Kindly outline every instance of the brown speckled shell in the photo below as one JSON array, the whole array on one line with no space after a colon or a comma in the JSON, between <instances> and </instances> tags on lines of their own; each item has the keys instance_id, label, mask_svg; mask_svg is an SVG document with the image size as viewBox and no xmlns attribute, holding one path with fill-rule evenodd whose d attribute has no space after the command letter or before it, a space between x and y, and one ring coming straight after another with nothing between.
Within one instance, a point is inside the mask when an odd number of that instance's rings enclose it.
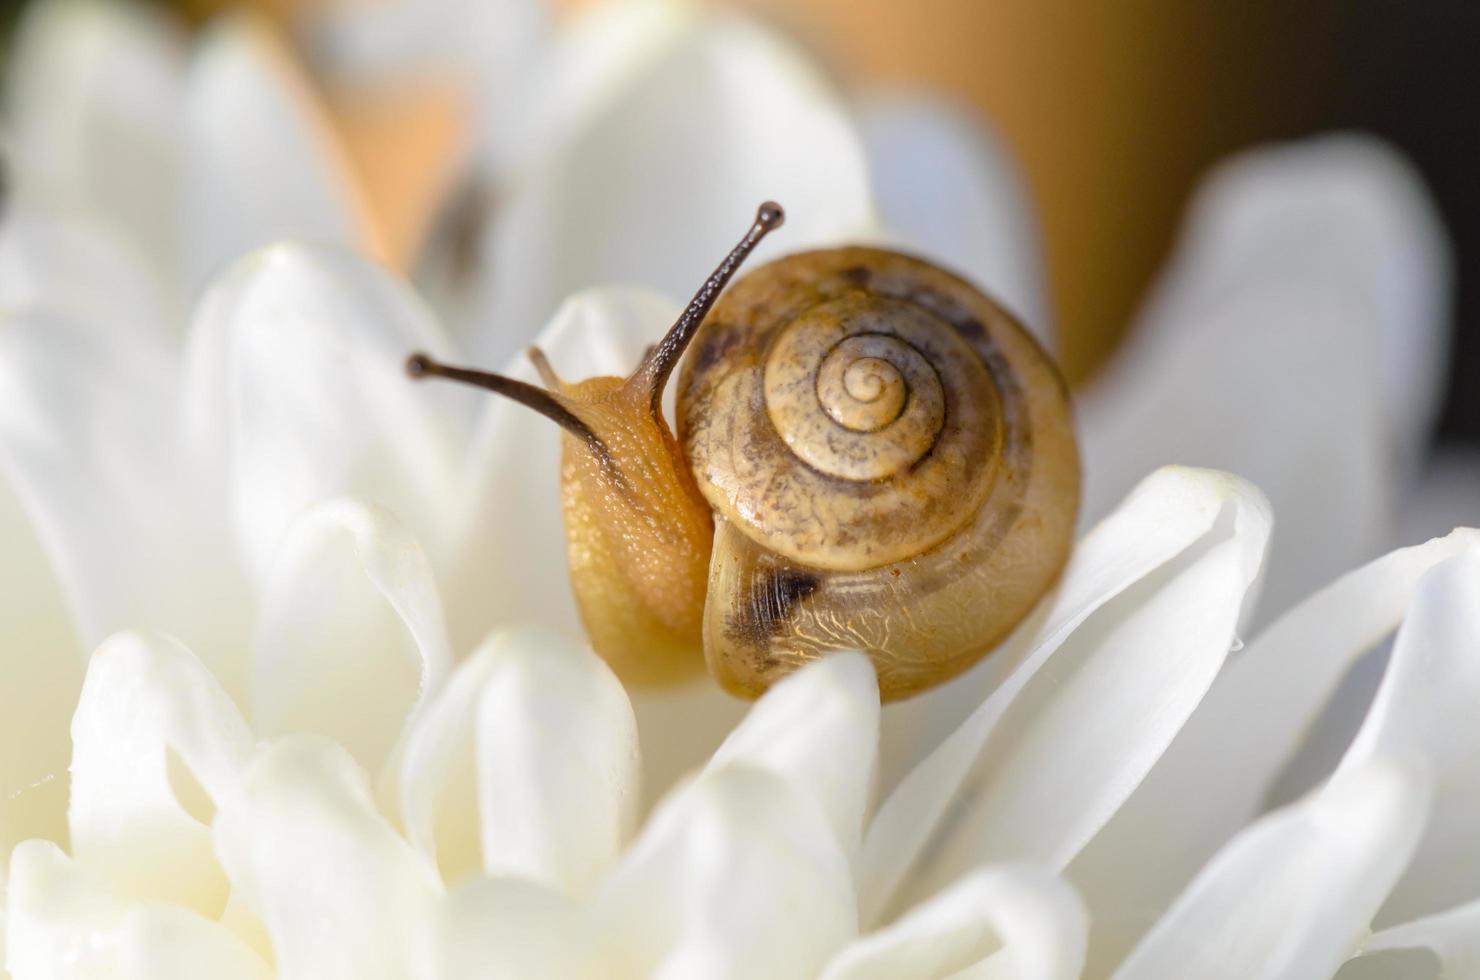
<instances>
[{"instance_id":1,"label":"brown speckled shell","mask_svg":"<svg viewBox=\"0 0 1480 980\"><path fill-rule=\"evenodd\" d=\"M701 490L717 514L703 629L708 668L727 689L752 697L805 661L839 649L862 649L874 659L884 699L905 697L959 674L1002 641L1056 580L1070 549L1079 495L1079 467L1066 388L1051 360L1010 314L965 281L919 259L879 249L854 247L795 255L755 270L731 288L711 312L679 379L678 437ZM953 359L963 349L980 359L980 368L957 365L953 375L969 382L947 392L939 446L924 448L918 460L875 480L846 480L794 459L765 405L764 372L776 338L820 308L848 311L876 300L878 308L949 334L914 346Z\"/></svg>"}]
</instances>

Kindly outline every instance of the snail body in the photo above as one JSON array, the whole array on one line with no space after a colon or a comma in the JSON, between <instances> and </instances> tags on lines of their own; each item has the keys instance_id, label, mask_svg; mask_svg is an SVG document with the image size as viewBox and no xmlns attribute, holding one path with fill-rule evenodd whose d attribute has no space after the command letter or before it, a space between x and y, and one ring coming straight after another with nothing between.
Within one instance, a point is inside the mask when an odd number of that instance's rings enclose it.
<instances>
[{"instance_id":1,"label":"snail body","mask_svg":"<svg viewBox=\"0 0 1480 980\"><path fill-rule=\"evenodd\" d=\"M547 390L412 358L412 374L438 374L484 385L527 403L563 424L562 498L573 587L592 644L628 682L661 683L685 677L703 661L720 685L741 696L756 696L795 667L837 649L859 649L872 656L884 700L905 697L959 674L998 644L1052 586L1067 556L1078 502L1079 470L1066 387L1049 357L1005 309L961 279L917 258L876 248L844 247L789 256L755 270L720 296L741 258L781 220L779 207L764 205L753 227L631 377L564 384L535 352ZM678 381L678 434L672 434L659 408L664 385L690 340L696 340Z\"/></svg>"}]
</instances>

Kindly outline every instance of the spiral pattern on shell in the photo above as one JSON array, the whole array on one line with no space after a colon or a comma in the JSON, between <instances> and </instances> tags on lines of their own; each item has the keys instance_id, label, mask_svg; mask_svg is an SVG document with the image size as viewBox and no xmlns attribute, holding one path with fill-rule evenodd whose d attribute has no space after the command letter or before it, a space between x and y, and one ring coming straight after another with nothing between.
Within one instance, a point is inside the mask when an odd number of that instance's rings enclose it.
<instances>
[{"instance_id":1,"label":"spiral pattern on shell","mask_svg":"<svg viewBox=\"0 0 1480 980\"><path fill-rule=\"evenodd\" d=\"M919 259L877 249L853 247L800 254L764 266L737 282L712 311L679 378L679 438L696 483L716 515L704 629L706 661L717 680L736 693L754 694L802 663L836 649L862 649L873 657L884 698L902 697L948 678L975 662L1025 616L1059 573L1072 537L1080 477L1066 390L1050 359L1010 314L968 283Z\"/></svg>"}]
</instances>

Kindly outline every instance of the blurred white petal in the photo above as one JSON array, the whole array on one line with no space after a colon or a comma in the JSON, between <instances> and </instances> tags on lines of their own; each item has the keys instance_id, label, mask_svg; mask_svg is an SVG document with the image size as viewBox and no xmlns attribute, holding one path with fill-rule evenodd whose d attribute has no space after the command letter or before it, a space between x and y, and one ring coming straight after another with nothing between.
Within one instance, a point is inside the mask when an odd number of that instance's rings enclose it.
<instances>
[{"instance_id":1,"label":"blurred white petal","mask_svg":"<svg viewBox=\"0 0 1480 980\"><path fill-rule=\"evenodd\" d=\"M91 659L72 727L72 787L68 813L73 855L106 878L121 895L180 904L212 919L219 915L226 904L228 885L215 859L209 826L217 806L231 790L251 750L253 740L237 708L208 671L186 647L168 638L125 633L111 637Z\"/></svg>"},{"instance_id":2,"label":"blurred white petal","mask_svg":"<svg viewBox=\"0 0 1480 980\"><path fill-rule=\"evenodd\" d=\"M63 597L46 558L14 495L0 476L0 540L5 542L4 561L0 561L0 676L6 680L0 686L0 896L6 889L6 858L21 839L41 837L61 843L67 842L66 812L69 787L68 761L71 747L68 725L82 682L82 669ZM0 963L4 962L4 910L0 902Z\"/></svg>"},{"instance_id":3,"label":"blurred white petal","mask_svg":"<svg viewBox=\"0 0 1480 980\"><path fill-rule=\"evenodd\" d=\"M189 73L183 142L182 181L176 196L186 286L194 295L242 255L283 238L374 251L382 248L348 164L335 140L332 128L289 52L268 25L243 13L217 21L196 47Z\"/></svg>"},{"instance_id":4,"label":"blurred white petal","mask_svg":"<svg viewBox=\"0 0 1480 980\"><path fill-rule=\"evenodd\" d=\"M1095 518L1147 469L1170 460L1236 471L1266 491L1281 522L1272 551L1268 594L1276 611L1387 546L1395 501L1433 408L1443 356L1447 252L1431 206L1412 171L1389 151L1372 141L1341 137L1248 153L1214 173L1190 213L1178 251L1126 345L1098 383L1079 399L1086 477L1086 514Z\"/></svg>"},{"instance_id":5,"label":"blurred white petal","mask_svg":"<svg viewBox=\"0 0 1480 980\"><path fill-rule=\"evenodd\" d=\"M1053 333L1048 313L1046 273L1042 264L1042 247L1025 180L1004 144L962 108L951 107L934 98L897 95L866 98L858 107L858 124L868 152L873 192L883 227L892 245L926 256L957 272L1005 303L1040 340L1051 346Z\"/></svg>"},{"instance_id":6,"label":"blurred white petal","mask_svg":"<svg viewBox=\"0 0 1480 980\"><path fill-rule=\"evenodd\" d=\"M961 976L1023 980L1075 980L1083 964L1088 925L1084 907L1071 888L1059 878L1031 866L1006 865L976 871L919 906L889 927L854 941L829 964L821 980L925 980Z\"/></svg>"},{"instance_id":7,"label":"blurred white petal","mask_svg":"<svg viewBox=\"0 0 1480 980\"><path fill-rule=\"evenodd\" d=\"M247 596L232 554L200 543L222 540L213 500L200 494L172 424L176 372L163 352L71 321L43 316L0 316L0 471L24 506L66 596L83 652L89 651L111 633L122 628L163 628L187 642L231 691L239 691L241 638L246 629Z\"/></svg>"},{"instance_id":8,"label":"blurred white petal","mask_svg":"<svg viewBox=\"0 0 1480 980\"><path fill-rule=\"evenodd\" d=\"M838 653L797 670L767 691L714 754L709 769L738 764L770 770L789 780L798 791L814 797L833 829L834 835L852 860L857 855L876 768L879 728L879 693L872 662L859 652Z\"/></svg>"},{"instance_id":9,"label":"blurred white petal","mask_svg":"<svg viewBox=\"0 0 1480 980\"><path fill-rule=\"evenodd\" d=\"M1448 537L1393 553L1347 575L1285 615L1230 660L1205 699L1136 792L1071 867L1069 877L1079 885L1095 915L1091 959L1100 966L1117 961L1218 848L1257 815L1282 766L1290 758L1351 664L1398 626L1424 573L1463 550L1480 546L1480 533L1462 530Z\"/></svg>"},{"instance_id":10,"label":"blurred white petal","mask_svg":"<svg viewBox=\"0 0 1480 980\"><path fill-rule=\"evenodd\" d=\"M267 736L302 731L331 735L373 773L385 761L417 707L450 669L451 655L439 598L424 552L401 524L389 513L347 498L314 506L288 529L264 594L253 647L250 709L254 730Z\"/></svg>"},{"instance_id":11,"label":"blurred white petal","mask_svg":"<svg viewBox=\"0 0 1480 980\"><path fill-rule=\"evenodd\" d=\"M571 978L580 976L587 950L581 930L584 924L580 907L566 897L523 879L472 879L451 894L433 913L427 953L415 980L528 980L532 978Z\"/></svg>"},{"instance_id":12,"label":"blurred white petal","mask_svg":"<svg viewBox=\"0 0 1480 980\"><path fill-rule=\"evenodd\" d=\"M487 271L464 321L468 346L484 361L501 362L514 354L566 294L593 284L633 281L687 298L747 228L759 203L771 197L790 208L786 228L758 248L757 259L855 237L873 227L865 157L843 105L803 57L783 41L735 14L708 10L697 14L659 2L682 22L668 42L645 46L640 64L623 63L616 79L603 75L601 111L581 113L546 104L532 90L526 112L579 118L553 147L536 140L499 189L501 206L485 244ZM612 4L578 16L561 42L599 58L626 18L653 19L653 5ZM551 64L591 81L582 60L557 57ZM558 78L541 80L540 89L558 98L572 89Z\"/></svg>"},{"instance_id":13,"label":"blurred white petal","mask_svg":"<svg viewBox=\"0 0 1480 980\"><path fill-rule=\"evenodd\" d=\"M270 980L274 974L256 953L216 922L176 906L130 903L112 892L106 883L47 841L29 841L18 847L10 858L12 875L9 901L7 967L14 980L74 980L97 977L118 980Z\"/></svg>"},{"instance_id":14,"label":"blurred white petal","mask_svg":"<svg viewBox=\"0 0 1480 980\"><path fill-rule=\"evenodd\" d=\"M1047 617L1040 644L964 724L894 789L867 832L861 896L866 923L933 892L971 868L999 860L1032 860L1059 870L1071 860L1128 797L1202 698L1230 647L1245 599L1259 571L1269 527L1267 504L1252 486L1222 473L1168 467L1147 478L1117 511L1077 546Z\"/></svg>"},{"instance_id":15,"label":"blurred white petal","mask_svg":"<svg viewBox=\"0 0 1480 980\"><path fill-rule=\"evenodd\" d=\"M133 252L139 264L158 277L171 273L175 259L172 201L176 188L178 143L183 92L183 39L165 16L144 5L90 0L46 0L28 5L15 36L6 74L6 106L16 165L53 206L88 214Z\"/></svg>"},{"instance_id":16,"label":"blurred white petal","mask_svg":"<svg viewBox=\"0 0 1480 980\"><path fill-rule=\"evenodd\" d=\"M855 901L847 861L822 812L787 780L768 771L733 765L706 774L667 799L654 814L598 898L595 912L604 942L598 952L603 968L618 976L679 978L703 976L709 980L811 978L856 931Z\"/></svg>"},{"instance_id":17,"label":"blurred white petal","mask_svg":"<svg viewBox=\"0 0 1480 980\"><path fill-rule=\"evenodd\" d=\"M1432 916L1380 931L1370 938L1363 948L1362 955L1391 950L1422 948L1432 950L1440 960L1442 980L1477 980L1480 976L1480 899Z\"/></svg>"},{"instance_id":18,"label":"blurred white petal","mask_svg":"<svg viewBox=\"0 0 1480 980\"><path fill-rule=\"evenodd\" d=\"M192 449L200 460L216 460L229 497L241 559L260 585L288 524L310 504L346 493L387 506L410 524L434 554L451 533L447 501L454 492L467 435L460 422L479 400L471 390L410 383L403 368L406 355L418 349L451 356L439 326L405 284L365 260L336 250L284 244L254 254L238 264L206 295L192 327L183 409Z\"/></svg>"},{"instance_id":19,"label":"blurred white petal","mask_svg":"<svg viewBox=\"0 0 1480 980\"><path fill-rule=\"evenodd\" d=\"M1344 768L1322 789L1297 805L1269 814L1243 831L1210 863L1114 975L1115 980L1163 980L1170 977L1197 977L1201 980L1287 980L1331 976L1359 944L1373 915L1407 860L1429 811L1431 780L1425 769L1376 759Z\"/></svg>"},{"instance_id":20,"label":"blurred white petal","mask_svg":"<svg viewBox=\"0 0 1480 980\"><path fill-rule=\"evenodd\" d=\"M164 280L143 262L136 245L120 238L94 216L57 205L43 204L37 195L29 192L26 174L10 174L0 229L0 309L12 312L38 312L63 318L100 333L154 345L172 343L180 326L175 307L169 300Z\"/></svg>"},{"instance_id":21,"label":"blurred white petal","mask_svg":"<svg viewBox=\"0 0 1480 980\"><path fill-rule=\"evenodd\" d=\"M410 840L440 866L449 883L480 869L488 875L525 878L575 898L587 897L613 865L635 826L639 796L639 757L635 719L623 688L603 661L589 650L541 629L518 629L494 635L459 669L410 732L403 761L401 806Z\"/></svg>"},{"instance_id":22,"label":"blurred white petal","mask_svg":"<svg viewBox=\"0 0 1480 980\"><path fill-rule=\"evenodd\" d=\"M217 851L233 885L267 929L280 976L332 980L398 980L414 973L419 938L441 889L434 871L374 808L366 776L342 749L313 735L287 737L264 751L246 771L240 792L222 804L214 826Z\"/></svg>"}]
</instances>

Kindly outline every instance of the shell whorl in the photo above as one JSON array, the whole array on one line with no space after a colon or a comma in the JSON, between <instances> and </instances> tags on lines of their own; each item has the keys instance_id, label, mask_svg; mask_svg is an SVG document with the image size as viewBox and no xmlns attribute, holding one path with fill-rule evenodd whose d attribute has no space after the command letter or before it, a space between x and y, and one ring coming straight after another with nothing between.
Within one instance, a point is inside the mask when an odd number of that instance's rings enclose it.
<instances>
[{"instance_id":1,"label":"shell whorl","mask_svg":"<svg viewBox=\"0 0 1480 980\"><path fill-rule=\"evenodd\" d=\"M962 279L913 257L877 249L854 247L793 255L756 270L732 286L708 318L679 379L679 439L692 472L717 518L704 625L706 658L714 675L730 690L754 695L791 669L832 649L862 649L872 655L885 699L906 696L962 671L1003 638L1053 583L1067 555L1077 507L1079 472L1066 388L1048 356L1006 311Z\"/></svg>"}]
</instances>

